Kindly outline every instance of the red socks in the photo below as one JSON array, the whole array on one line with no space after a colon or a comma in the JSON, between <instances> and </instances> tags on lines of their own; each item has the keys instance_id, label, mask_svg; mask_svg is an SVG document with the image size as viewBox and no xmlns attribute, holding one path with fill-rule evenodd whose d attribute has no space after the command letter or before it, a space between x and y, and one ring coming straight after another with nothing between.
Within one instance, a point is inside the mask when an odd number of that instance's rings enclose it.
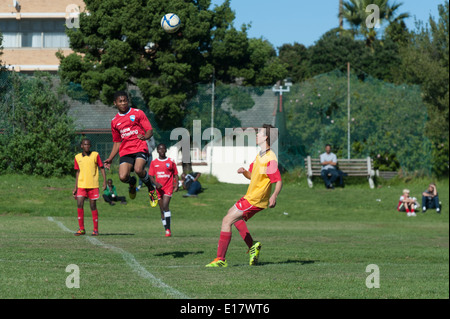
<instances>
[{"instance_id":1,"label":"red socks","mask_svg":"<svg viewBox=\"0 0 450 319\"><path fill-rule=\"evenodd\" d=\"M84 209L82 208L77 208L78 220L79 228L82 230L84 230ZM94 210L96 211L92 211L92 215L94 227L94 231L98 231L98 210Z\"/></svg>"},{"instance_id":2,"label":"red socks","mask_svg":"<svg viewBox=\"0 0 450 319\"><path fill-rule=\"evenodd\" d=\"M98 210L94 210L93 212L92 210L92 215L94 227L94 231L98 231Z\"/></svg>"},{"instance_id":3,"label":"red socks","mask_svg":"<svg viewBox=\"0 0 450 319\"><path fill-rule=\"evenodd\" d=\"M79 208L77 209L78 217L79 229L82 230L84 230L84 210L83 208Z\"/></svg>"},{"instance_id":4,"label":"red socks","mask_svg":"<svg viewBox=\"0 0 450 319\"><path fill-rule=\"evenodd\" d=\"M232 233L230 232L222 232L221 230L219 241L218 243L217 258L219 258L223 260L225 260L225 256L230 242L231 241Z\"/></svg>"},{"instance_id":5,"label":"red socks","mask_svg":"<svg viewBox=\"0 0 450 319\"><path fill-rule=\"evenodd\" d=\"M244 220L240 220L234 223L242 238L245 242L249 248L251 248L253 244L253 239L249 232L249 231Z\"/></svg>"},{"instance_id":6,"label":"red socks","mask_svg":"<svg viewBox=\"0 0 450 319\"><path fill-rule=\"evenodd\" d=\"M223 260L225 260L225 256L227 252L228 247L232 237L232 233L230 232L222 232L221 230L218 244L217 257ZM241 220L234 223L234 224L238 230L242 238L245 242L248 247L251 248L253 244L253 239L251 235L250 234L245 221Z\"/></svg>"}]
</instances>

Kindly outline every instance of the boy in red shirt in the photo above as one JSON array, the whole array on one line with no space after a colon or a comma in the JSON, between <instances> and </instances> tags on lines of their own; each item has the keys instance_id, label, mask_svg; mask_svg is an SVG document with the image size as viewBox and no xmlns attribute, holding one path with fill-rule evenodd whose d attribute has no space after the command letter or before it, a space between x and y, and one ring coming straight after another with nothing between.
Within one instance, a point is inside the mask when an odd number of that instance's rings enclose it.
<instances>
[{"instance_id":1,"label":"boy in red shirt","mask_svg":"<svg viewBox=\"0 0 450 319\"><path fill-rule=\"evenodd\" d=\"M178 172L176 164L173 159L167 157L166 155L167 149L165 144L158 144L157 150L159 157L151 162L149 173L152 183L156 186L161 214L162 223L165 229L165 236L170 238L171 234L170 226L171 224L171 212L169 206L173 192L178 192Z\"/></svg>"},{"instance_id":2,"label":"boy in red shirt","mask_svg":"<svg viewBox=\"0 0 450 319\"><path fill-rule=\"evenodd\" d=\"M96 205L96 201L99 197L98 167L100 169L103 179L103 190L106 190L106 176L104 167L100 157L97 152L90 151L91 143L89 139L83 139L81 142L81 147L83 151L75 156L74 167L76 171L76 184L72 194L77 201L77 209L79 229L74 235L76 236L85 235L84 220L84 204L85 198L89 198L90 202L90 206L92 213L94 228L92 236L98 236L98 211Z\"/></svg>"},{"instance_id":3,"label":"boy in red shirt","mask_svg":"<svg viewBox=\"0 0 450 319\"><path fill-rule=\"evenodd\" d=\"M145 169L145 166L149 158L149 152L146 140L150 139L153 134L152 126L143 111L129 106L128 97L126 92L120 91L115 93L114 98L114 104L117 108L119 112L111 121L111 128L113 140L113 148L109 156L105 161L105 167L109 169L113 159L119 152L120 158L119 177L122 182L129 184L129 194L131 199L136 198L136 184L137 180L134 176L130 177L130 173L134 170L139 177L148 188L151 207L156 207L158 201L156 192Z\"/></svg>"}]
</instances>

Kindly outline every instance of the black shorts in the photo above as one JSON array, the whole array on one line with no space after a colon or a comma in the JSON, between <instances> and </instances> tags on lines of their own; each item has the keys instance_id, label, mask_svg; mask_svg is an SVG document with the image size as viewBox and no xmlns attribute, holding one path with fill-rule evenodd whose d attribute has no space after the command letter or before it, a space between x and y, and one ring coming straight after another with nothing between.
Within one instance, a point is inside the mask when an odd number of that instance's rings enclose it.
<instances>
[{"instance_id":1,"label":"black shorts","mask_svg":"<svg viewBox=\"0 0 450 319\"><path fill-rule=\"evenodd\" d=\"M132 164L134 170L134 165L137 158L139 158L144 159L147 163L149 159L149 154L144 152L137 152L139 153L128 154L124 156L120 157L119 164L126 163Z\"/></svg>"}]
</instances>

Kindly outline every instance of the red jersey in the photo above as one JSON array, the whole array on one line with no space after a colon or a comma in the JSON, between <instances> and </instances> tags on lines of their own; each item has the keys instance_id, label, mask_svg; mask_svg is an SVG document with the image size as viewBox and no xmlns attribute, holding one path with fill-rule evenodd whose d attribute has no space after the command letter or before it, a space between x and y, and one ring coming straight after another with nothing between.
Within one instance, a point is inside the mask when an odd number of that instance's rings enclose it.
<instances>
[{"instance_id":1,"label":"red jersey","mask_svg":"<svg viewBox=\"0 0 450 319\"><path fill-rule=\"evenodd\" d=\"M111 121L111 128L113 140L116 143L121 142L119 153L120 157L130 154L141 152L148 153L148 147L145 140L141 140L136 136L140 134L144 135L146 131L151 130L152 128L151 124L143 111L135 108L130 108L128 112L125 114L118 113Z\"/></svg>"},{"instance_id":2,"label":"red jersey","mask_svg":"<svg viewBox=\"0 0 450 319\"><path fill-rule=\"evenodd\" d=\"M155 177L155 181L161 184L163 189L166 187L173 187L174 177L176 175L178 175L178 172L176 164L171 158L167 158L163 160L157 158L152 161L149 170L148 174Z\"/></svg>"}]
</instances>

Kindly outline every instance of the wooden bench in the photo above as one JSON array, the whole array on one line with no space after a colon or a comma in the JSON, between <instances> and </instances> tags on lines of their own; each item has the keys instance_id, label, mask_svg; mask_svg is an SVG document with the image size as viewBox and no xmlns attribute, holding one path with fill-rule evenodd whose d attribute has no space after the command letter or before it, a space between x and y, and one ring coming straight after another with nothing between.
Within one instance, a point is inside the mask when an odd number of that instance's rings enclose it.
<instances>
[{"instance_id":1,"label":"wooden bench","mask_svg":"<svg viewBox=\"0 0 450 319\"><path fill-rule=\"evenodd\" d=\"M375 172L373 168L373 160L369 157L362 159L338 159L338 168L344 173L348 176L359 176L368 178L370 188L374 189L374 184L373 177L375 176ZM308 156L305 161L305 166L307 174L307 179L309 187L311 188L313 187L312 176L321 176L321 172L322 166L319 158L312 158Z\"/></svg>"}]
</instances>

